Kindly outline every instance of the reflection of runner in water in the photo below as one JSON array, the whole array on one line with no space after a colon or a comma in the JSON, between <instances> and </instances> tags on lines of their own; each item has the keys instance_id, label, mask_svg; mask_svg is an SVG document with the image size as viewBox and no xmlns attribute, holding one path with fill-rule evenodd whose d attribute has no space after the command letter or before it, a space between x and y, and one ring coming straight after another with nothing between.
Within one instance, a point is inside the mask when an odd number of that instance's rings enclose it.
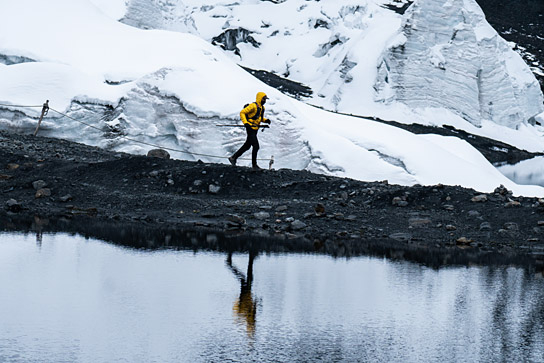
<instances>
[{"instance_id":1,"label":"reflection of runner in water","mask_svg":"<svg viewBox=\"0 0 544 363\"><path fill-rule=\"evenodd\" d=\"M251 288L253 277L253 262L257 254L253 252L249 252L249 259L248 263L247 274L245 275L232 265L232 252L229 252L227 257L226 264L241 282L241 288L240 295L233 307L234 312L239 320L246 323L246 328L249 336L253 339L255 332L256 319L257 309L257 301L252 298Z\"/></svg>"}]
</instances>

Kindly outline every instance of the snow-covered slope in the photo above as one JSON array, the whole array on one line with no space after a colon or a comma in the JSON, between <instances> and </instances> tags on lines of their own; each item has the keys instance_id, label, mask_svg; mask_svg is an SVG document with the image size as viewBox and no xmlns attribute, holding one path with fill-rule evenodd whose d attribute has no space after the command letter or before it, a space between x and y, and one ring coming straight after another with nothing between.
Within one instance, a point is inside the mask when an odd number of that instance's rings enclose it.
<instances>
[{"instance_id":1,"label":"snow-covered slope","mask_svg":"<svg viewBox=\"0 0 544 363\"><path fill-rule=\"evenodd\" d=\"M475 0L416 0L404 15L393 4L402 5L408 1L378 0L350 0L311 2L303 0L273 1L242 0L237 2L209 1L205 5L193 0L130 0L123 22L144 28L154 28L193 33L226 49L234 61L251 68L268 70L311 86L315 94L309 102L333 110L361 115L371 115L408 122L422 122L442 125L426 115L425 108L441 108L479 127L485 119L513 129L544 111L543 98L538 82L523 61L486 21L483 13ZM391 105L396 102L406 104L413 110L422 109L420 114L401 115Z\"/></svg>"},{"instance_id":2,"label":"snow-covered slope","mask_svg":"<svg viewBox=\"0 0 544 363\"><path fill-rule=\"evenodd\" d=\"M244 103L252 101L257 91L267 92L270 97L267 112L273 127L260 135L261 148L260 157L267 159L274 154L276 167L303 168L317 172L366 180L383 180L403 184L457 184L489 192L502 183L517 194L544 195L544 188L516 185L501 174L467 143L456 138L413 134L390 126L323 111L288 97L262 83L243 70L219 49L193 35L161 30L142 30L117 22L109 11L103 11L88 0L54 0L44 3L39 0L21 0L16 2L0 2L0 53L13 64L0 66L0 126L8 128L34 129L40 108L20 108L15 105L39 105L49 98L51 109L43 124L42 133L129 152L144 153L151 148L150 143L183 151L172 155L183 159L227 162L225 158L238 148L245 138L243 130L234 128L217 128L216 124L237 123L239 112ZM68 114L71 118L63 117L57 111ZM194 153L220 157L201 156Z\"/></svg>"}]
</instances>

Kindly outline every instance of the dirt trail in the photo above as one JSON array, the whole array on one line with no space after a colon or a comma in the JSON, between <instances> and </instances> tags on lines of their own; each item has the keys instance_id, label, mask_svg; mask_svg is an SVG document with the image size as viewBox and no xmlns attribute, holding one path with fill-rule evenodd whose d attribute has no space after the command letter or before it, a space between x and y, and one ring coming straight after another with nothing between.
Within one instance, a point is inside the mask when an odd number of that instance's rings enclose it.
<instances>
[{"instance_id":1,"label":"dirt trail","mask_svg":"<svg viewBox=\"0 0 544 363\"><path fill-rule=\"evenodd\" d=\"M406 187L380 182L371 183L292 170L255 171L244 167L154 158L111 152L63 140L23 135L0 131L0 226L5 230L69 231L91 234L101 230L99 226L151 230L159 237L159 230L180 231L187 230L200 231L204 237L210 233L221 236L236 235L263 244L281 241L279 250L317 251L339 256L371 253L392 256L411 255L410 259L424 261L432 255L444 262L519 264L541 268L544 262L544 202L534 198L515 198L503 187L488 195L466 188L439 185Z\"/></svg>"}]
</instances>

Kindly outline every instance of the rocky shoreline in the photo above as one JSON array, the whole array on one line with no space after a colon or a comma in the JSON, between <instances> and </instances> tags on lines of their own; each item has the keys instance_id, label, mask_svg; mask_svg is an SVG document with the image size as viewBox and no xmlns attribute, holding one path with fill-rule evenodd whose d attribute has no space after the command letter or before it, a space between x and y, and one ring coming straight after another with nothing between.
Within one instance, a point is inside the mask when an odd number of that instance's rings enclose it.
<instances>
[{"instance_id":1,"label":"rocky shoreline","mask_svg":"<svg viewBox=\"0 0 544 363\"><path fill-rule=\"evenodd\" d=\"M314 252L346 257L365 254L407 259L435 266L454 264L512 264L540 270L544 267L544 201L536 198L514 197L504 187L498 186L494 193L483 193L470 189L445 185L407 187L381 182L364 182L287 169L254 171L248 168L123 154L62 140L0 131L0 225L3 231L80 233L137 248L190 248L247 250L252 248L272 252Z\"/></svg>"}]
</instances>

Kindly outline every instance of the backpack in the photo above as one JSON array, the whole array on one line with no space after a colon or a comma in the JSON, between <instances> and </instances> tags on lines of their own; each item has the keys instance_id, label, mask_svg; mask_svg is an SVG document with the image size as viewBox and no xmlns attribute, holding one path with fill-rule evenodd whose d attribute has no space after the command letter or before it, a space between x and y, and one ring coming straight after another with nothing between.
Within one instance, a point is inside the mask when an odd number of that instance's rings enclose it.
<instances>
[{"instance_id":1,"label":"backpack","mask_svg":"<svg viewBox=\"0 0 544 363\"><path fill-rule=\"evenodd\" d=\"M256 103L258 102L253 102L256 106L257 107L257 111L255 115L251 118L248 117L249 120L257 120L261 117L264 116L263 113L262 107L261 107ZM244 109L248 107L251 104L245 104L244 107Z\"/></svg>"}]
</instances>

